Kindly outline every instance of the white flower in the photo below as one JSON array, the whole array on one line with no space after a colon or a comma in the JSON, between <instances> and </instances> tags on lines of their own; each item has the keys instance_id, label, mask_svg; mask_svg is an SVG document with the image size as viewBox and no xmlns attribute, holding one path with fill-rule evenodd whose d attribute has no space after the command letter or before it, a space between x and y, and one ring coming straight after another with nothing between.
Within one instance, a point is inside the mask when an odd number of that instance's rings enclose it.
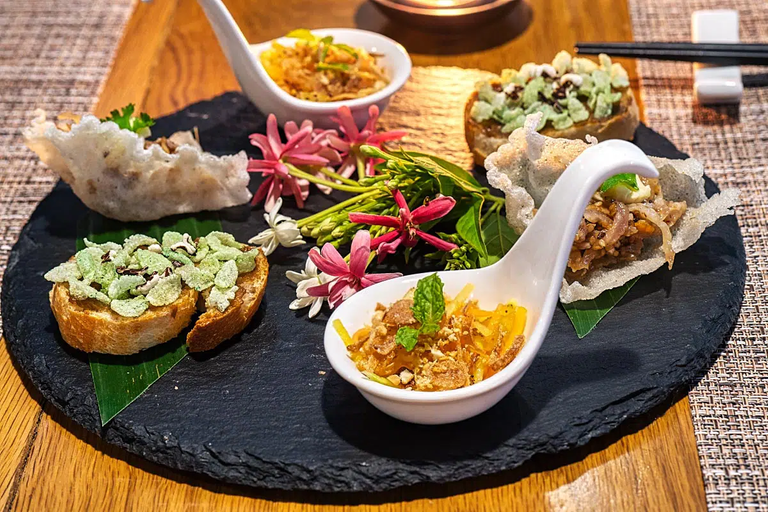
<instances>
[{"instance_id":1,"label":"white flower","mask_svg":"<svg viewBox=\"0 0 768 512\"><path fill-rule=\"evenodd\" d=\"M282 205L282 198L279 198L270 212L264 214L264 218L270 227L249 240L249 243L262 247L263 252L267 256L271 254L277 248L278 244L284 247L294 247L306 243L303 239L295 221L286 216L277 213Z\"/></svg>"},{"instance_id":2,"label":"white flower","mask_svg":"<svg viewBox=\"0 0 768 512\"><path fill-rule=\"evenodd\" d=\"M317 286L328 282L330 276L323 273L319 273L317 268L310 258L307 258L304 269L300 272L286 271L286 277L297 285L296 293L298 297L289 305L289 309L294 310L302 309L306 307L310 307L308 317L312 318L318 314L328 297L317 297L308 295L306 291L309 287Z\"/></svg>"}]
</instances>

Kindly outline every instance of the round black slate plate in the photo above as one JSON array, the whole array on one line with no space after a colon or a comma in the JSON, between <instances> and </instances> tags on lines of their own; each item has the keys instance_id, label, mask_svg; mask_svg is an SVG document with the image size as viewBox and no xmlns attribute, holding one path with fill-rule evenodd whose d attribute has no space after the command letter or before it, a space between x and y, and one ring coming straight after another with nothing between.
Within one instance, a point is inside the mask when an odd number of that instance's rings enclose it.
<instances>
[{"instance_id":1,"label":"round black slate plate","mask_svg":"<svg viewBox=\"0 0 768 512\"><path fill-rule=\"evenodd\" d=\"M110 442L157 463L231 482L259 487L327 491L377 491L424 482L438 483L485 475L516 467L538 453L552 453L579 446L646 412L696 380L732 328L740 308L745 279L745 252L735 217L720 219L692 248L677 257L673 271L662 270L643 278L589 336L579 341L564 311L557 309L547 338L532 367L511 393L490 411L459 424L435 427L417 426L396 421L377 411L330 369L321 347L325 315L311 322L286 308L295 295L283 272L303 266L305 250L280 250L270 257L271 268L267 294L255 319L242 335L203 357L187 357L103 429L100 425L87 359L62 343L47 301L48 286L41 274L73 254L77 221L88 211L66 185L59 184L35 211L10 256L2 292L2 315L8 347L19 365L45 397L81 425ZM228 94L159 120L154 133L161 135L197 125L207 149L222 153L248 148L247 133L264 130L264 119L238 94ZM242 206L222 213L224 228L243 241L265 228L261 213ZM667 140L642 126L635 142L652 155L682 157ZM320 209L333 200L314 193L308 209ZM284 213L297 218L298 212L287 207ZM712 181L706 182L710 193L716 191Z\"/></svg>"}]
</instances>

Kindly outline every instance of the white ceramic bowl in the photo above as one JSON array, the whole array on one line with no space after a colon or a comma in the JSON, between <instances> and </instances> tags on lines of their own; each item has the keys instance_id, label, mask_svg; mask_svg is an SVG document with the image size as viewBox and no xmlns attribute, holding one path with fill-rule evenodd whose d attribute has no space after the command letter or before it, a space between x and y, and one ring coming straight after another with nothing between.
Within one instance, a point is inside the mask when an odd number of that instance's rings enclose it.
<instances>
[{"instance_id":1,"label":"white ceramic bowl","mask_svg":"<svg viewBox=\"0 0 768 512\"><path fill-rule=\"evenodd\" d=\"M261 62L260 54L272 45L272 40L257 44L253 44L249 46L257 61L257 75L264 85L264 90L256 90L253 94L249 92L252 88L240 83L250 100L264 113L274 113L281 124L290 120L300 123L305 119L311 120L317 127L328 128L337 126L330 119L342 104L350 108L358 126L362 127L368 118L368 108L375 103L382 113L387 107L392 95L403 87L410 75L412 66L410 58L404 47L388 37L369 31L345 28L315 29L311 32L321 36L332 35L335 41L354 47L361 47L370 52L378 53L384 55L376 60L390 79L386 87L366 97L334 102L314 102L295 98L280 88L269 76ZM296 40L284 37L276 40L282 45L291 46L296 45Z\"/></svg>"},{"instance_id":2,"label":"white ceramic bowl","mask_svg":"<svg viewBox=\"0 0 768 512\"><path fill-rule=\"evenodd\" d=\"M454 390L429 392L408 390L391 387L369 380L356 366L348 354L346 347L333 326L333 321L338 318L351 335L359 329L370 323L377 302L387 305L403 298L403 287L390 287L376 285L358 292L347 300L361 306L335 310L326 325L325 340L325 351L333 369L345 380L356 387L370 403L390 416L413 423L422 424L443 424L457 422L474 416L490 408L510 392L531 364L540 346L542 336L530 343L531 329L535 326L537 318L531 318L531 310L525 328L526 343L516 358L500 372L485 380L467 387ZM461 274L474 274L470 271L438 272L445 285L445 293L451 296L458 294L466 280ZM415 287L420 276L406 276L413 282L405 282L404 287ZM494 308L500 301L495 304L480 304L481 307ZM504 300L514 300L514 296L508 296ZM548 321L543 328L545 333L549 325ZM369 300L371 295L376 297L374 301Z\"/></svg>"}]
</instances>

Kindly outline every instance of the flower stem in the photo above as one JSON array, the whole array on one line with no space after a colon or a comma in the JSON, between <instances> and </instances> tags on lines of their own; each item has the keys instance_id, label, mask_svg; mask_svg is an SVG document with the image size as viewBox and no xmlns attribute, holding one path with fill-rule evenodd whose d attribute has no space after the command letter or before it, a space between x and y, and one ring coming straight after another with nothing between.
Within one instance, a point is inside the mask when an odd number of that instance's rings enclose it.
<instances>
[{"instance_id":1,"label":"flower stem","mask_svg":"<svg viewBox=\"0 0 768 512\"><path fill-rule=\"evenodd\" d=\"M365 176L365 158L362 154L358 153L357 152L356 158L356 162L358 174L358 179L363 179Z\"/></svg>"},{"instance_id":2,"label":"flower stem","mask_svg":"<svg viewBox=\"0 0 768 512\"><path fill-rule=\"evenodd\" d=\"M338 174L328 167L320 167L319 170L324 174L328 176L334 180L338 180L348 185L355 186L361 186L357 181L346 178Z\"/></svg>"},{"instance_id":3,"label":"flower stem","mask_svg":"<svg viewBox=\"0 0 768 512\"><path fill-rule=\"evenodd\" d=\"M502 204L501 204L497 202L497 203L492 204L486 212L481 217L481 225L486 222L488 218L496 212L500 211Z\"/></svg>"},{"instance_id":4,"label":"flower stem","mask_svg":"<svg viewBox=\"0 0 768 512\"><path fill-rule=\"evenodd\" d=\"M492 201L500 205L504 206L505 204L505 199L501 197L490 194L485 194L484 197L485 200Z\"/></svg>"},{"instance_id":5,"label":"flower stem","mask_svg":"<svg viewBox=\"0 0 768 512\"><path fill-rule=\"evenodd\" d=\"M296 225L300 228L314 222L319 221L332 214L349 206L378 195L382 191L375 189L370 191L360 194L337 204L327 209L307 217L298 220Z\"/></svg>"},{"instance_id":6,"label":"flower stem","mask_svg":"<svg viewBox=\"0 0 768 512\"><path fill-rule=\"evenodd\" d=\"M320 178L305 172L291 164L285 163L289 170L289 174L298 178L305 179L310 182L346 192L358 193L370 191L375 189L375 187L367 187L344 185Z\"/></svg>"}]
</instances>

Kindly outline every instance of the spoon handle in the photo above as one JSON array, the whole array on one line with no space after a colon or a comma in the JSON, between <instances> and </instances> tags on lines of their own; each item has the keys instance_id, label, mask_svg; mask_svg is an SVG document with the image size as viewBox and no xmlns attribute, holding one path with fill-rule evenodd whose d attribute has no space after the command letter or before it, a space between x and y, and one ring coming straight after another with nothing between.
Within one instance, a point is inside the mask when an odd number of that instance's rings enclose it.
<instances>
[{"instance_id":1,"label":"spoon handle","mask_svg":"<svg viewBox=\"0 0 768 512\"><path fill-rule=\"evenodd\" d=\"M623 140L610 140L588 148L573 161L557 180L530 224L511 250L500 262L507 271L530 276L538 299L542 301L556 297L559 291L572 245L584 211L594 193L607 178L622 173L633 173L650 178L658 178L658 171L645 154L635 145Z\"/></svg>"},{"instance_id":2,"label":"spoon handle","mask_svg":"<svg viewBox=\"0 0 768 512\"><path fill-rule=\"evenodd\" d=\"M250 50L249 44L233 17L221 0L196 0L204 12L215 33L221 47L227 59L241 86L252 89L252 91L245 90L247 95L263 93L262 79L258 75L256 58Z\"/></svg>"}]
</instances>

